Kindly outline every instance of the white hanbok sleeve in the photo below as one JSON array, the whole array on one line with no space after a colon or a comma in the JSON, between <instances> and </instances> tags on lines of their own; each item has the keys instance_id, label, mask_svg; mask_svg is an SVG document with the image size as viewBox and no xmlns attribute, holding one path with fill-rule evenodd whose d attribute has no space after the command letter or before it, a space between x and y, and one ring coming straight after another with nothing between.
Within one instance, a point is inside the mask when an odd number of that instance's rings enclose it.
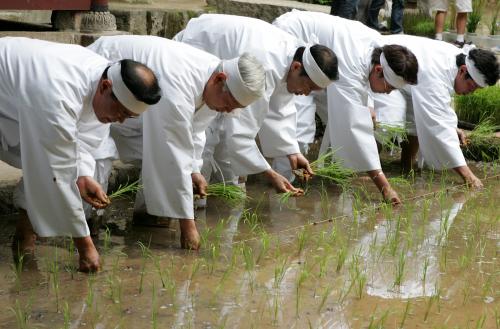
<instances>
[{"instance_id":1,"label":"white hanbok sleeve","mask_svg":"<svg viewBox=\"0 0 500 329\"><path fill-rule=\"evenodd\" d=\"M89 235L89 230L86 222L79 190L76 184L79 169L78 160L79 154L77 136L76 113L67 102L59 100L47 100L38 103L39 107L32 111L19 111L21 146L21 153L23 170L25 193L29 206L27 210L32 224L36 233L42 237L61 236L83 237Z\"/></svg>"},{"instance_id":2,"label":"white hanbok sleeve","mask_svg":"<svg viewBox=\"0 0 500 329\"><path fill-rule=\"evenodd\" d=\"M451 106L451 97L447 88L440 87L435 84L431 88L422 86L411 87L412 102L414 111L415 121L420 150L426 164L437 169L449 168L453 168L466 165L456 130L457 126L457 117Z\"/></svg>"},{"instance_id":3,"label":"white hanbok sleeve","mask_svg":"<svg viewBox=\"0 0 500 329\"><path fill-rule=\"evenodd\" d=\"M231 151L229 154L231 165L236 176L242 176L260 173L271 168L257 146L255 139L268 110L269 103L264 99L261 98L247 107L243 109L236 115L227 117L226 126L226 131L227 145Z\"/></svg>"},{"instance_id":4,"label":"white hanbok sleeve","mask_svg":"<svg viewBox=\"0 0 500 329\"><path fill-rule=\"evenodd\" d=\"M185 219L194 219L193 202L193 192L191 176L195 157L195 148L193 138L193 119L195 106L193 100L186 96L179 90L172 90L164 90L165 95L175 95L175 97L165 97L153 108L143 115L143 160L142 175L146 205L149 213L158 216Z\"/></svg>"},{"instance_id":5,"label":"white hanbok sleeve","mask_svg":"<svg viewBox=\"0 0 500 329\"><path fill-rule=\"evenodd\" d=\"M205 132L208 127L217 114L217 112L208 108L209 107L205 105L197 111L194 116L193 130L194 156L193 169L193 173L200 173L201 169L203 165L203 160L202 156L206 141L206 134Z\"/></svg>"},{"instance_id":6,"label":"white hanbok sleeve","mask_svg":"<svg viewBox=\"0 0 500 329\"><path fill-rule=\"evenodd\" d=\"M259 138L262 152L265 156L270 158L286 156L286 155L300 153L300 151L297 140L297 113L293 95L288 92L285 87L276 89L271 98L269 105L269 112L266 117L259 132Z\"/></svg>"}]
</instances>

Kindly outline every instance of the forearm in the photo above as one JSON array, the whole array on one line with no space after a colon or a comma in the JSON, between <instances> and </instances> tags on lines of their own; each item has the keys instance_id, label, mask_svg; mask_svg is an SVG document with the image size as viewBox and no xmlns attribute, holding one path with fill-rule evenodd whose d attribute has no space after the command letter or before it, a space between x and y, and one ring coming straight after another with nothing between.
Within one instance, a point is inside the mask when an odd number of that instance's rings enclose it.
<instances>
[{"instance_id":1,"label":"forearm","mask_svg":"<svg viewBox=\"0 0 500 329\"><path fill-rule=\"evenodd\" d=\"M367 172L367 173L377 187L380 192L382 192L387 189L391 188L390 184L387 179L382 170L378 169L374 170L372 170Z\"/></svg>"}]
</instances>

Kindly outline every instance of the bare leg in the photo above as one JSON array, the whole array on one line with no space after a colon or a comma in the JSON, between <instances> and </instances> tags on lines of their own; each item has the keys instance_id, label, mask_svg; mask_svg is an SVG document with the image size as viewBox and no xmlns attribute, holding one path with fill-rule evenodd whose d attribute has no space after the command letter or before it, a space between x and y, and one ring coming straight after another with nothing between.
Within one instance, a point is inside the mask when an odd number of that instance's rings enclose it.
<instances>
[{"instance_id":1,"label":"bare leg","mask_svg":"<svg viewBox=\"0 0 500 329\"><path fill-rule=\"evenodd\" d=\"M26 211L27 210L21 209L20 210L19 218L17 223L16 230L12 246L14 252L19 256L28 254L33 255L35 248L35 243L37 236L33 229Z\"/></svg>"},{"instance_id":2,"label":"bare leg","mask_svg":"<svg viewBox=\"0 0 500 329\"><path fill-rule=\"evenodd\" d=\"M74 243L78 251L79 255L79 271L84 272L95 272L99 270L100 266L99 255L90 236L85 236L87 237L73 238Z\"/></svg>"},{"instance_id":3,"label":"bare leg","mask_svg":"<svg viewBox=\"0 0 500 329\"><path fill-rule=\"evenodd\" d=\"M443 11L437 11L435 18L435 33L442 33L444 29L444 26L447 12Z\"/></svg>"},{"instance_id":4,"label":"bare leg","mask_svg":"<svg viewBox=\"0 0 500 329\"><path fill-rule=\"evenodd\" d=\"M467 21L467 13L465 12L461 13L457 13L456 19L456 23L457 35L461 35L465 34L465 30Z\"/></svg>"},{"instance_id":5,"label":"bare leg","mask_svg":"<svg viewBox=\"0 0 500 329\"><path fill-rule=\"evenodd\" d=\"M181 232L180 241L182 249L198 250L200 247L200 237L197 229L196 224L194 219L180 219L179 222Z\"/></svg>"},{"instance_id":6,"label":"bare leg","mask_svg":"<svg viewBox=\"0 0 500 329\"><path fill-rule=\"evenodd\" d=\"M416 161L416 155L419 149L419 145L417 136L413 136L409 135L408 140L403 142L401 145L402 149L401 156L401 164L403 173L409 173L413 168L414 170L414 165Z\"/></svg>"}]
</instances>

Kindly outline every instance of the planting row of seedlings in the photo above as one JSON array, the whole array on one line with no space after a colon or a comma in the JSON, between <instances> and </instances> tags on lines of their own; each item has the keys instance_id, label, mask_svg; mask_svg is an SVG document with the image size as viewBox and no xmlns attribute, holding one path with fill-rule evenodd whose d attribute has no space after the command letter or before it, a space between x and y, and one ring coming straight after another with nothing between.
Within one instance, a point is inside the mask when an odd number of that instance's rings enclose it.
<instances>
[{"instance_id":1,"label":"planting row of seedlings","mask_svg":"<svg viewBox=\"0 0 500 329\"><path fill-rule=\"evenodd\" d=\"M498 218L495 214L498 185L494 183L479 194L460 193L452 196L447 176L430 175L426 180L432 192L396 211L387 205L373 207L358 195L366 193L362 188L352 202L352 215L332 218L327 210L306 225L270 233L260 206L246 211L240 221L251 233L251 238L233 241L229 246L222 240L232 219L220 220L215 227L204 230L202 236L204 248L199 256L193 253L178 255L155 250L149 241L142 241L131 251L139 250L139 257L129 256L118 246L112 246L112 231L104 232L101 245L105 266L104 271L94 276L83 276L75 272L75 249L71 242L50 249L39 262L42 276L35 285L23 283L23 261L12 269L12 286L18 293L13 295L11 312L19 328L27 328L37 324L40 319L33 315L40 314L56 328L151 327L193 328L207 325L221 328L248 327L262 328L275 326L318 327L328 323L327 319L337 314L346 325L376 328L395 323L402 328L416 323L439 324L444 328L473 322L476 328L493 328L500 318L490 301L499 289L495 239L487 238L498 233ZM410 284L416 284L416 295L407 295ZM464 311L467 318L449 318L449 314L457 315ZM322 187L322 201L329 198L328 191ZM391 299L380 297L381 292L392 295ZM462 222L453 229L452 222ZM75 292L70 285L78 286Z\"/></svg>"}]
</instances>

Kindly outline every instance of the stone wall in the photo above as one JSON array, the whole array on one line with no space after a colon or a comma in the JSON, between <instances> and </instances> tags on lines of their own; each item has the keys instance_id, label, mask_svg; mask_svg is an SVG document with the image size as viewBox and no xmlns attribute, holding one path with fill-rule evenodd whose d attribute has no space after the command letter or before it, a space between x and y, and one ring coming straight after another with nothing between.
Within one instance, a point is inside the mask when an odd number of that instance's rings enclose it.
<instances>
[{"instance_id":1,"label":"stone wall","mask_svg":"<svg viewBox=\"0 0 500 329\"><path fill-rule=\"evenodd\" d=\"M276 17L277 17L293 9L305 10L322 12L327 13L331 12L329 6L318 5L305 3L294 1L272 1L272 4L268 1L246 0L242 1L238 0L207 0L207 3L215 8L216 12L220 13L252 17L261 19L271 23Z\"/></svg>"},{"instance_id":2,"label":"stone wall","mask_svg":"<svg viewBox=\"0 0 500 329\"><path fill-rule=\"evenodd\" d=\"M110 11L115 15L118 30L129 32L133 34L148 35L154 35L164 37L171 38L186 26L187 22L193 17L201 15L204 11L192 11L188 10L184 11L165 11L161 10L139 11L117 10Z\"/></svg>"}]
</instances>

